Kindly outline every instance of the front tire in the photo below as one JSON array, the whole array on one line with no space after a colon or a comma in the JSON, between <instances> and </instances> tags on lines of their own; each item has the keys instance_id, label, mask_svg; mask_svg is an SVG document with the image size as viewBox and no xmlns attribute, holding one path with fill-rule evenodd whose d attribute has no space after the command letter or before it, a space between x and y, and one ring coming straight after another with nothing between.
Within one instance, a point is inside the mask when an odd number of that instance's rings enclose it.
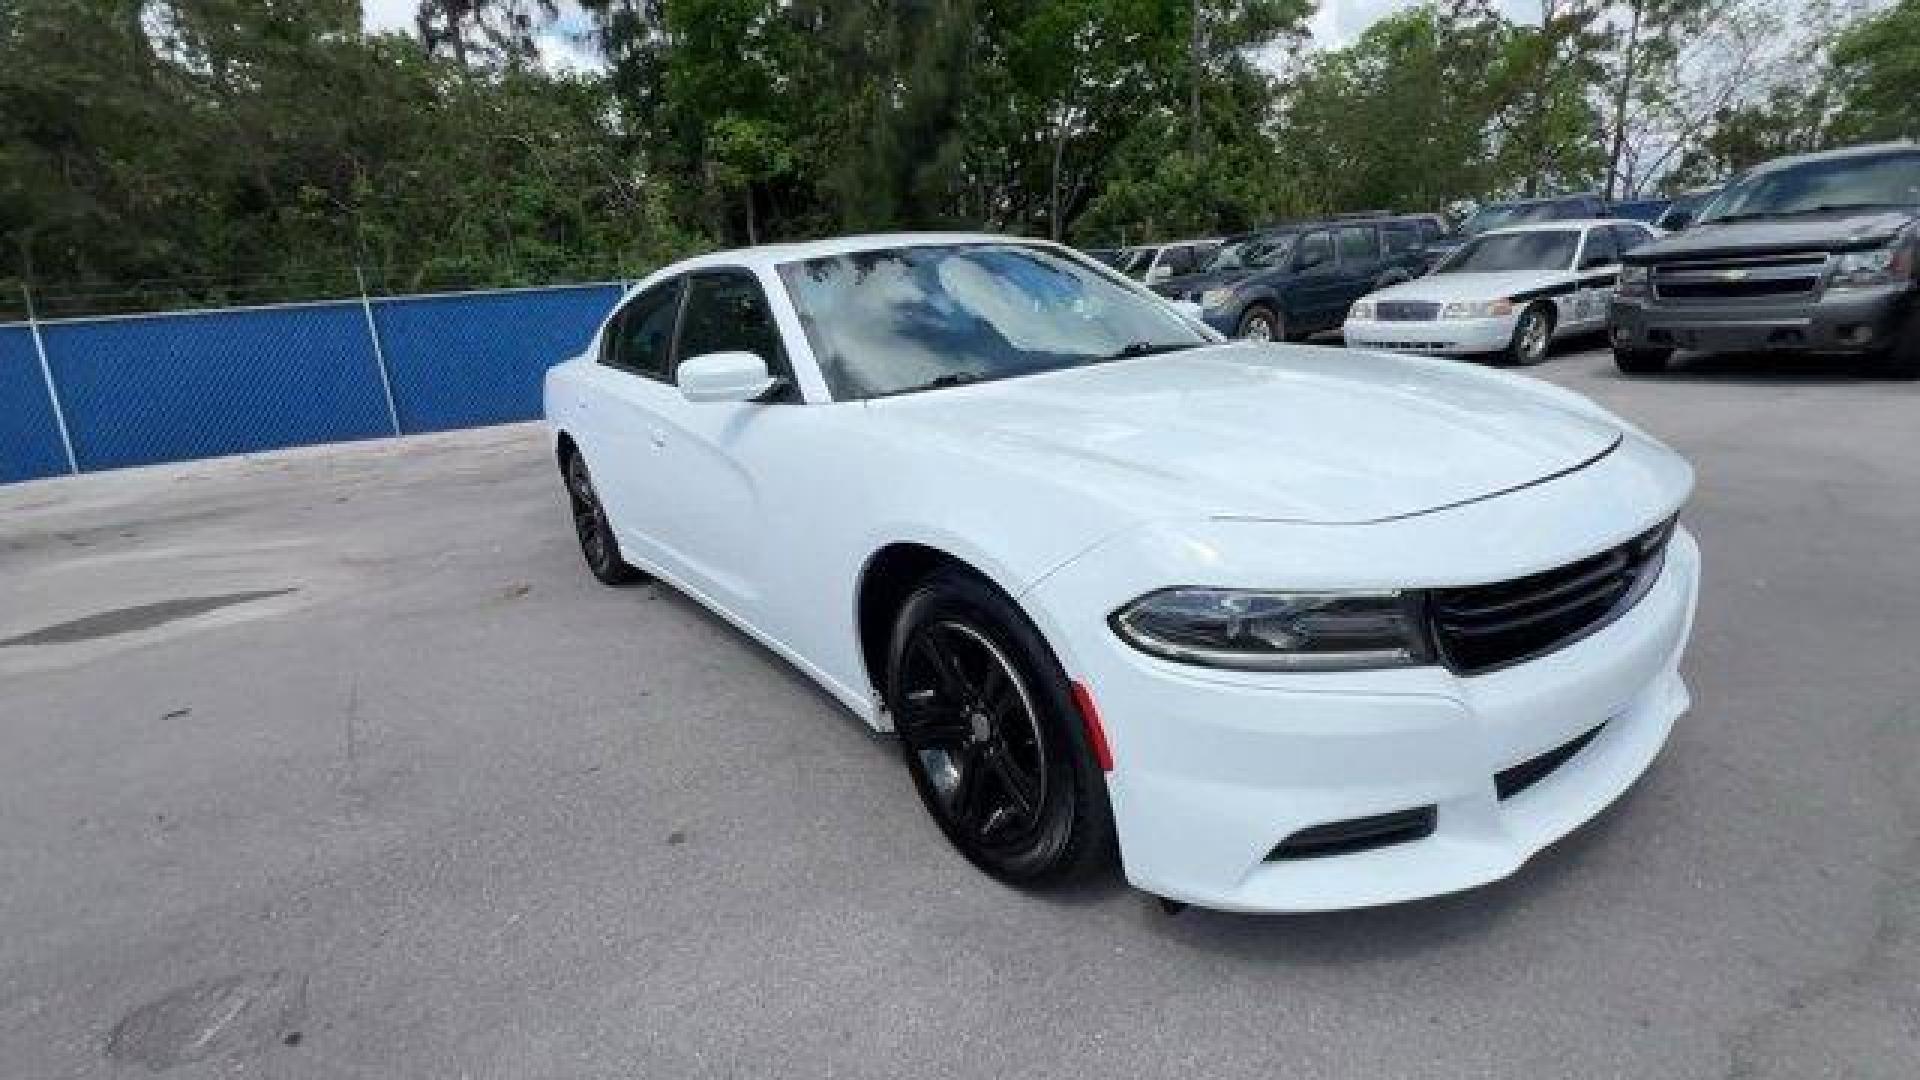
<instances>
[{"instance_id":1,"label":"front tire","mask_svg":"<svg viewBox=\"0 0 1920 1080\"><path fill-rule=\"evenodd\" d=\"M1114 833L1104 776L1095 760L1067 678L1039 633L1003 594L975 574L944 569L930 576L903 604L891 639L885 696L910 774L926 809L954 848L986 873L1015 885L1043 885L1074 879L1113 861Z\"/></svg>"},{"instance_id":2,"label":"front tire","mask_svg":"<svg viewBox=\"0 0 1920 1080\"><path fill-rule=\"evenodd\" d=\"M583 555L591 572L603 583L610 586L620 586L638 579L643 575L621 558L619 547L582 455L576 451L567 457L564 473L573 520Z\"/></svg>"},{"instance_id":3,"label":"front tire","mask_svg":"<svg viewBox=\"0 0 1920 1080\"><path fill-rule=\"evenodd\" d=\"M1262 342L1286 340L1285 320L1278 312L1263 303L1257 303L1249 306L1241 318L1236 335L1239 339Z\"/></svg>"},{"instance_id":4,"label":"front tire","mask_svg":"<svg viewBox=\"0 0 1920 1080\"><path fill-rule=\"evenodd\" d=\"M1615 346L1613 352L1617 368L1624 373L1638 375L1647 375L1658 374L1665 371L1671 358L1673 349L1634 349Z\"/></svg>"},{"instance_id":5,"label":"front tire","mask_svg":"<svg viewBox=\"0 0 1920 1080\"><path fill-rule=\"evenodd\" d=\"M1516 322L1512 338L1507 348L1500 356L1507 366L1535 366L1545 361L1550 353L1554 326L1552 307L1545 303L1535 303L1524 309Z\"/></svg>"}]
</instances>

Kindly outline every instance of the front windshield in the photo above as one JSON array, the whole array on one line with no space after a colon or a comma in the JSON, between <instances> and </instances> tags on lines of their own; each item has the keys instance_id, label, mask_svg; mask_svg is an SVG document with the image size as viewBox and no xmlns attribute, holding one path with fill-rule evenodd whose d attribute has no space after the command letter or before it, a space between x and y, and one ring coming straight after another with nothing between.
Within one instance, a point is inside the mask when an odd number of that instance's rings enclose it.
<instances>
[{"instance_id":1,"label":"front windshield","mask_svg":"<svg viewBox=\"0 0 1920 1080\"><path fill-rule=\"evenodd\" d=\"M1282 233L1251 237L1222 246L1202 268L1206 271L1263 268L1282 264L1289 257L1296 234Z\"/></svg>"},{"instance_id":2,"label":"front windshield","mask_svg":"<svg viewBox=\"0 0 1920 1080\"><path fill-rule=\"evenodd\" d=\"M1117 262L1111 264L1122 273L1135 278L1142 278L1150 268L1157 250L1153 248L1129 248L1120 251Z\"/></svg>"},{"instance_id":3,"label":"front windshield","mask_svg":"<svg viewBox=\"0 0 1920 1080\"><path fill-rule=\"evenodd\" d=\"M1849 157L1811 162L1753 174L1727 187L1706 211L1701 220L1728 220L1746 217L1781 216L1831 209L1920 205L1920 153L1907 152L1865 157Z\"/></svg>"},{"instance_id":4,"label":"front windshield","mask_svg":"<svg viewBox=\"0 0 1920 1080\"><path fill-rule=\"evenodd\" d=\"M1463 235L1475 236L1494 229L1523 224L1553 220L1559 215L1555 204L1549 203L1493 205L1481 208L1468 218L1461 228Z\"/></svg>"},{"instance_id":5,"label":"front windshield","mask_svg":"<svg viewBox=\"0 0 1920 1080\"><path fill-rule=\"evenodd\" d=\"M1169 306L1129 288L1060 253L1016 243L976 243L872 250L783 264L779 270L828 385L837 400L862 399L967 382L986 381L1202 345L1210 340Z\"/></svg>"},{"instance_id":6,"label":"front windshield","mask_svg":"<svg viewBox=\"0 0 1920 1080\"><path fill-rule=\"evenodd\" d=\"M1495 273L1529 271L1556 271L1569 269L1579 242L1579 233L1576 229L1503 233L1478 237L1464 245L1434 270L1434 274L1463 273Z\"/></svg>"}]
</instances>

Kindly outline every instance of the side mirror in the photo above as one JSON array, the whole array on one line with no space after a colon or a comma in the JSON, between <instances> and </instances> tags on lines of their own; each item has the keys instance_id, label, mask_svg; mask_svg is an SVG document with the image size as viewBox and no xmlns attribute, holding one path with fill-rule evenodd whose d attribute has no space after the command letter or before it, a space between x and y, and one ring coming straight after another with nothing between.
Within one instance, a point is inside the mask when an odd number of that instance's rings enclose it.
<instances>
[{"instance_id":1,"label":"side mirror","mask_svg":"<svg viewBox=\"0 0 1920 1080\"><path fill-rule=\"evenodd\" d=\"M730 351L699 355L682 361L677 371L677 381L683 397L690 402L746 402L758 400L777 387L780 381L771 376L763 358L751 352Z\"/></svg>"},{"instance_id":2,"label":"side mirror","mask_svg":"<svg viewBox=\"0 0 1920 1080\"><path fill-rule=\"evenodd\" d=\"M1695 214L1688 210L1671 210L1660 220L1659 227L1668 231L1680 231L1691 225Z\"/></svg>"}]
</instances>

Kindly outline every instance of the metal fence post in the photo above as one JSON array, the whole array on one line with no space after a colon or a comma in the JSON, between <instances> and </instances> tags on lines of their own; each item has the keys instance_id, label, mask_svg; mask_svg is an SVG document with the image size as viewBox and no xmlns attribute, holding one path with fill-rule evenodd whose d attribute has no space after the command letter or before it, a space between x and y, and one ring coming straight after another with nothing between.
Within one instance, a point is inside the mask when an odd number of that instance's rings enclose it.
<instances>
[{"instance_id":1,"label":"metal fence post","mask_svg":"<svg viewBox=\"0 0 1920 1080\"><path fill-rule=\"evenodd\" d=\"M355 269L365 321L380 378L393 435L398 438L402 432L387 362L371 304L362 267L356 264Z\"/></svg>"},{"instance_id":2,"label":"metal fence post","mask_svg":"<svg viewBox=\"0 0 1920 1080\"><path fill-rule=\"evenodd\" d=\"M51 371L48 355L29 284L23 278L21 288L26 306L30 332L35 348L40 369L53 413L70 474L79 474L76 454L67 421L64 406Z\"/></svg>"}]
</instances>

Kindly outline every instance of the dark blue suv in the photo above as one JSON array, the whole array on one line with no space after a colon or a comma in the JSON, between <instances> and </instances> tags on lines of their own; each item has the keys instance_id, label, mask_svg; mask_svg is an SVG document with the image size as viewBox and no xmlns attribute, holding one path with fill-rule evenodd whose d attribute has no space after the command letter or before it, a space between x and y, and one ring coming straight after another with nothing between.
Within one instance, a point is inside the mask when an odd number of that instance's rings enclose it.
<instances>
[{"instance_id":1,"label":"dark blue suv","mask_svg":"<svg viewBox=\"0 0 1920 1080\"><path fill-rule=\"evenodd\" d=\"M1200 272L1164 280L1152 286L1163 295L1200 304L1205 322L1228 336L1261 340L1297 338L1340 327L1353 301L1370 292L1421 275L1427 263L1419 225L1410 219L1337 219L1282 225L1234 238L1222 247Z\"/></svg>"}]
</instances>

